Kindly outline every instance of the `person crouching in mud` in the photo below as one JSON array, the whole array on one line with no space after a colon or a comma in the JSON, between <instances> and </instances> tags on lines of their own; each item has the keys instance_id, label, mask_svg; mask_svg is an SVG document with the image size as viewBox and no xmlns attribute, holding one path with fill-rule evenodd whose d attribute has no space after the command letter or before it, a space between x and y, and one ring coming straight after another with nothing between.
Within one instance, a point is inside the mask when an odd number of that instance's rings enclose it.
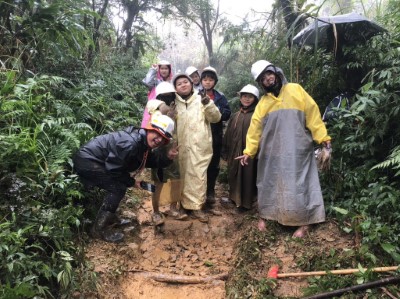
<instances>
[{"instance_id":1,"label":"person crouching in mud","mask_svg":"<svg viewBox=\"0 0 400 299\"><path fill-rule=\"evenodd\" d=\"M293 237L302 238L308 233L310 225L325 221L325 213L316 160L314 156L313 141L330 149L331 145L327 130L322 120L318 106L308 93L299 84L288 83L281 69L265 60L260 60L253 64L251 71L254 78L265 92L254 112L246 138L246 146L242 156L235 158L241 160L241 165L246 165L249 158L254 158L258 151L257 187L258 191L258 206L260 219L258 226L260 230L265 230L265 224L264 219L274 220L284 225L300 227L294 232Z\"/></svg>"},{"instance_id":2,"label":"person crouching in mud","mask_svg":"<svg viewBox=\"0 0 400 299\"><path fill-rule=\"evenodd\" d=\"M145 167L150 168L165 167L172 163L172 161L178 154L177 148L171 148L165 156L157 154L153 150L169 143L173 133L174 127L174 122L170 117L163 115L152 118L145 128L141 128L129 127L123 130L99 136L93 139L81 147L77 153L73 156L74 169L79 176L83 184L87 187L92 187L96 186L107 191L101 207L98 212L92 231L93 237L99 238L109 242L121 242L124 237L123 233L109 231L108 226L118 221L115 213L128 188L134 186L140 189L140 182L135 180L135 176L141 172Z\"/></svg>"}]
</instances>

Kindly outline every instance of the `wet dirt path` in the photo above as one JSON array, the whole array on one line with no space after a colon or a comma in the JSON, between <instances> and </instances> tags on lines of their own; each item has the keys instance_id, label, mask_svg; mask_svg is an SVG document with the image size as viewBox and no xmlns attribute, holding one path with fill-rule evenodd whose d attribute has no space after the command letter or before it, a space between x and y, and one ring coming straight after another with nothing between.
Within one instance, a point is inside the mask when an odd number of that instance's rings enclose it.
<instances>
[{"instance_id":1,"label":"wet dirt path","mask_svg":"<svg viewBox=\"0 0 400 299\"><path fill-rule=\"evenodd\" d=\"M193 298L216 299L225 298L225 279L231 268L234 249L233 247L240 235L238 229L247 213L239 213L233 203L222 203L219 199L213 207L219 216L209 213L209 223L203 223L195 219L190 218L185 221L179 221L167 216L169 207L160 208L166 215L164 228L162 233L155 229L151 222L152 209L151 204L151 196L143 191L138 191L143 199L134 216L131 211L121 205L123 210L121 214L129 218L136 218L137 222L132 226L125 228L125 241L121 244L108 244L99 240L91 242L87 251L87 255L94 265L94 270L103 276L103 280L99 288L104 298L162 298L166 299ZM169 283L156 281L150 277L162 275L168 277ZM228 196L219 186L217 190L217 199ZM173 283L178 279L186 279L193 283Z\"/></svg>"},{"instance_id":2,"label":"wet dirt path","mask_svg":"<svg viewBox=\"0 0 400 299\"><path fill-rule=\"evenodd\" d=\"M221 197L228 197L224 187L217 185L217 202L214 207L220 216L209 213L209 223L203 223L190 218L186 221L179 221L167 216L163 233L158 232L151 223L151 196L148 192L133 190L134 196L142 199L140 206L133 207L129 198L121 204L120 214L126 218L134 219L133 224L124 228L126 238L122 244L111 244L98 240L91 240L87 248L87 257L93 265L93 270L99 274L98 293L92 298L135 299L184 299L188 298L205 299L217 299L228 298L226 291L226 277L231 275L236 259L238 241L251 230L256 230L257 224L256 210L244 213L239 212L232 202L220 202ZM351 237L340 232L336 223L328 221L315 227L309 237L300 242L291 238L293 231L289 228L279 232L274 241L261 252L262 260L258 265L258 269L252 274L255 279L260 280L266 277L269 268L273 263L280 262L282 272L300 272L298 261L312 249L327 252L331 250L342 251L353 247L354 243ZM277 298L301 298L303 288L308 286L307 278L295 278L278 279L274 293ZM164 207L160 209L166 214L170 208ZM267 234L270 229L267 225Z\"/></svg>"}]
</instances>

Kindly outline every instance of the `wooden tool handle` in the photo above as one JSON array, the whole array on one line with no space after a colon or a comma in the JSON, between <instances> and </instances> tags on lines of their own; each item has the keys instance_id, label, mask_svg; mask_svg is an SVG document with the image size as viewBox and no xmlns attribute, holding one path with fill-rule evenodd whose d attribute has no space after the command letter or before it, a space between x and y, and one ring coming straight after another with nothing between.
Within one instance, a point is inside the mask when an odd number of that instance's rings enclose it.
<instances>
[{"instance_id":1,"label":"wooden tool handle","mask_svg":"<svg viewBox=\"0 0 400 299\"><path fill-rule=\"evenodd\" d=\"M360 272L360 269L340 269L342 270L321 271L306 272L288 273L282 273L277 275L278 278L291 277L315 276L331 274L351 274L355 273ZM391 266L389 267L380 267L369 269L374 272L379 272L394 271L398 269L398 266ZM364 272L365 271L369 270L366 268L364 268Z\"/></svg>"}]
</instances>

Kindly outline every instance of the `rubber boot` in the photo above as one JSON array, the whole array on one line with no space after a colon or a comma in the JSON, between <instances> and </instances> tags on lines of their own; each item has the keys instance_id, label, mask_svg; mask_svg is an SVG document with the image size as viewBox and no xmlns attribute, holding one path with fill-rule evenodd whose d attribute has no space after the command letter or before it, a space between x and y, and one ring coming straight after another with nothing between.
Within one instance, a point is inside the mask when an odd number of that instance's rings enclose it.
<instances>
[{"instance_id":1,"label":"rubber boot","mask_svg":"<svg viewBox=\"0 0 400 299\"><path fill-rule=\"evenodd\" d=\"M191 214L192 218L197 219L201 222L206 223L209 221L208 215L203 211L201 210L193 210Z\"/></svg>"},{"instance_id":2,"label":"rubber boot","mask_svg":"<svg viewBox=\"0 0 400 299\"><path fill-rule=\"evenodd\" d=\"M115 218L115 214L108 211L100 210L99 209L94 225L92 229L92 233L95 238L99 238L107 242L117 243L122 241L124 237L124 234L119 232L115 232L107 231L107 226L111 224Z\"/></svg>"},{"instance_id":3,"label":"rubber boot","mask_svg":"<svg viewBox=\"0 0 400 299\"><path fill-rule=\"evenodd\" d=\"M116 215L115 213L110 213L113 215L110 221L109 225L118 226L123 226L131 224L133 222L129 219L121 218Z\"/></svg>"}]
</instances>

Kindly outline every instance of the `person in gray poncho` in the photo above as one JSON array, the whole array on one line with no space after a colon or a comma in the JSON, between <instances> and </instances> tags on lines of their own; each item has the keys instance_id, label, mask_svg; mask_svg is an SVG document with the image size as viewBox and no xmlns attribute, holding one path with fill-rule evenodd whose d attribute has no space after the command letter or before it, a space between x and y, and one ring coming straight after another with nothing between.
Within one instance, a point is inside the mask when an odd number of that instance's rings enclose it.
<instances>
[{"instance_id":1,"label":"person in gray poncho","mask_svg":"<svg viewBox=\"0 0 400 299\"><path fill-rule=\"evenodd\" d=\"M264 219L274 220L284 225L300 227L294 232L293 237L303 238L307 233L311 224L325 222L325 211L313 147L313 141L330 149L330 137L322 120L318 106L308 93L299 84L288 83L281 69L264 60L260 60L252 65L252 74L255 79L264 90L265 94L260 100L253 115L246 139L246 148L241 156L237 157L243 165L247 164L249 158L258 157L257 187L258 191L258 205L260 217L259 230L265 230L265 224Z\"/></svg>"}]
</instances>

